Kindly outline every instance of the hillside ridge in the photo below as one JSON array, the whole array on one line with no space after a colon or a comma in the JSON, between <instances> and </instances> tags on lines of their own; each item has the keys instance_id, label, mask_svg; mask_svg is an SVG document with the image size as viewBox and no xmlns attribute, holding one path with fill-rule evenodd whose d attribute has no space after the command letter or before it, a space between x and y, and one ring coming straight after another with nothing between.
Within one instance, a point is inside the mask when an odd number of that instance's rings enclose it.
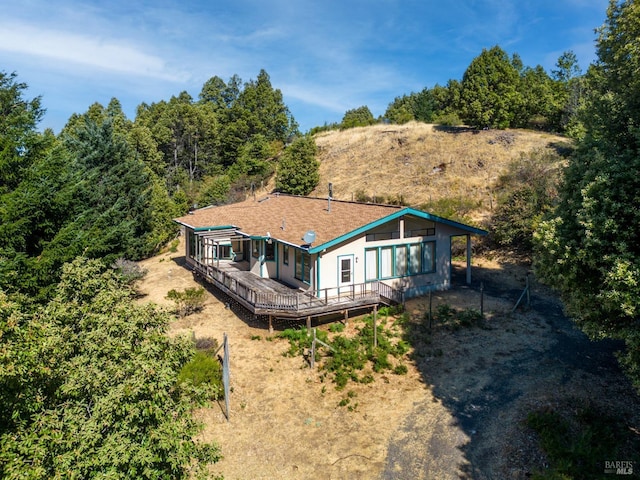
<instances>
[{"instance_id":1,"label":"hillside ridge","mask_svg":"<svg viewBox=\"0 0 640 480\"><path fill-rule=\"evenodd\" d=\"M445 127L415 122L402 125L377 125L338 131L323 132L315 136L320 164L320 182L309 196L327 197L328 183L332 183L334 199L368 201L376 203L399 203L425 209L439 202L450 201L467 204L469 216L480 221L488 215L496 203L496 182L510 164L530 152L541 150L564 151L572 145L571 139L558 135L527 130L477 130L464 127Z\"/></svg>"}]
</instances>

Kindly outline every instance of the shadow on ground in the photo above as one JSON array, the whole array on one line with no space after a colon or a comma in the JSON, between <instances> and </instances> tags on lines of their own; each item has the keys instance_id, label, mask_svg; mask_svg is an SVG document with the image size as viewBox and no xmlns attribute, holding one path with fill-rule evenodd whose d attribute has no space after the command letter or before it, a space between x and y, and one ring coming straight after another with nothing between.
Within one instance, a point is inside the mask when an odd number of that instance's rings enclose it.
<instances>
[{"instance_id":1,"label":"shadow on ground","mask_svg":"<svg viewBox=\"0 0 640 480\"><path fill-rule=\"evenodd\" d=\"M412 412L397 431L388 447L388 455L382 478L388 480L446 478L490 479L497 478L525 479L545 467L546 460L537 445L535 434L524 425L527 413L542 408L572 408L592 404L621 418L629 428L639 430L640 399L620 370L614 355L622 346L620 342L610 341L592 342L564 316L560 302L552 296L539 294L533 286L530 310L511 315L511 309L523 290L505 288L479 269L472 285L455 287L448 296L479 296L481 283L487 296L503 300L507 308L481 326L455 330L435 328L428 342L416 342L415 360L425 383L431 387L433 398L416 403ZM435 403L441 403L450 414L450 418L432 419ZM592 460L603 465L607 458Z\"/></svg>"}]
</instances>

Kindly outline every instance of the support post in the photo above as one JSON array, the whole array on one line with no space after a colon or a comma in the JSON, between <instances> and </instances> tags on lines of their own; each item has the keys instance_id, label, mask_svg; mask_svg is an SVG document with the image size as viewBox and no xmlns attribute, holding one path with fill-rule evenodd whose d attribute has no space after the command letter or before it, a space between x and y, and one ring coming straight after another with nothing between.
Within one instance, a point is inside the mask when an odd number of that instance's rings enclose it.
<instances>
[{"instance_id":1,"label":"support post","mask_svg":"<svg viewBox=\"0 0 640 480\"><path fill-rule=\"evenodd\" d=\"M315 361L316 341L316 329L313 329L313 339L311 348L310 359L310 367L312 370L315 366Z\"/></svg>"},{"instance_id":2,"label":"support post","mask_svg":"<svg viewBox=\"0 0 640 480\"><path fill-rule=\"evenodd\" d=\"M430 288L429 293L429 328L430 332L432 328L432 321L433 317L432 312L432 291Z\"/></svg>"},{"instance_id":3,"label":"support post","mask_svg":"<svg viewBox=\"0 0 640 480\"><path fill-rule=\"evenodd\" d=\"M268 320L269 334L273 334L274 329L273 331L272 319L272 315L269 315Z\"/></svg>"},{"instance_id":4,"label":"support post","mask_svg":"<svg viewBox=\"0 0 640 480\"><path fill-rule=\"evenodd\" d=\"M375 349L377 346L377 305L375 305L373 311L373 329L374 333L373 336L374 340L373 340Z\"/></svg>"},{"instance_id":5,"label":"support post","mask_svg":"<svg viewBox=\"0 0 640 480\"><path fill-rule=\"evenodd\" d=\"M471 235L467 233L466 238L466 252L467 260L466 277L466 281L467 285L471 285Z\"/></svg>"},{"instance_id":6,"label":"support post","mask_svg":"<svg viewBox=\"0 0 640 480\"><path fill-rule=\"evenodd\" d=\"M348 322L349 312L348 310L344 310L344 321L345 327L348 326Z\"/></svg>"},{"instance_id":7,"label":"support post","mask_svg":"<svg viewBox=\"0 0 640 480\"><path fill-rule=\"evenodd\" d=\"M307 316L306 322L307 328L307 335L310 336L311 332L311 316Z\"/></svg>"}]
</instances>

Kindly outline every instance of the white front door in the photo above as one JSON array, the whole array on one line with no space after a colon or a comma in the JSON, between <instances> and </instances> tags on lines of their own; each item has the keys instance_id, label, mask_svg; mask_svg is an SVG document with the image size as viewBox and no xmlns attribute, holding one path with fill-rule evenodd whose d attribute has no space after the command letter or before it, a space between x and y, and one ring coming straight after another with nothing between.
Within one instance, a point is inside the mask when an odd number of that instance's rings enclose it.
<instances>
[{"instance_id":1,"label":"white front door","mask_svg":"<svg viewBox=\"0 0 640 480\"><path fill-rule=\"evenodd\" d=\"M339 287L350 285L352 285L354 281L353 262L353 255L348 255L344 256L338 256L338 283Z\"/></svg>"}]
</instances>

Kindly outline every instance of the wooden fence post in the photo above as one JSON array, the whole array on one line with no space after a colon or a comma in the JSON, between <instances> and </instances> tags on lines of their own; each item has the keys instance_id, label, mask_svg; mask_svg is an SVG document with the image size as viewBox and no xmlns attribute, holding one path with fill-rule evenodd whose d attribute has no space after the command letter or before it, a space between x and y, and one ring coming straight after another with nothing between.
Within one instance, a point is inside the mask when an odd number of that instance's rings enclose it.
<instances>
[{"instance_id":1,"label":"wooden fence post","mask_svg":"<svg viewBox=\"0 0 640 480\"><path fill-rule=\"evenodd\" d=\"M374 340L374 348L378 347L377 346L377 306L378 305L374 306L373 315L373 328L374 332L373 336Z\"/></svg>"},{"instance_id":2,"label":"wooden fence post","mask_svg":"<svg viewBox=\"0 0 640 480\"><path fill-rule=\"evenodd\" d=\"M432 310L432 291L430 288L429 293L429 328L431 331L432 327L432 317L433 319Z\"/></svg>"}]
</instances>

